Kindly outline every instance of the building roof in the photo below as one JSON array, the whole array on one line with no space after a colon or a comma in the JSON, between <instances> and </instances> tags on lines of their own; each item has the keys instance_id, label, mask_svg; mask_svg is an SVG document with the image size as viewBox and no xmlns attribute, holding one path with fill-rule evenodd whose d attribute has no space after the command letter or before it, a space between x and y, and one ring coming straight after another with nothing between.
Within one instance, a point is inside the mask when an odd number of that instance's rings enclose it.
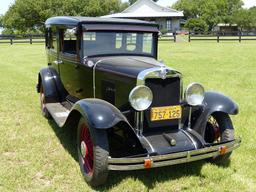
<instances>
[{"instance_id":1,"label":"building roof","mask_svg":"<svg viewBox=\"0 0 256 192\"><path fill-rule=\"evenodd\" d=\"M102 17L117 18L145 18L164 17L184 17L183 12L179 11L169 8L158 5L158 4L151 0L137 0L136 2L126 9L120 13L117 13L109 15L104 16Z\"/></svg>"},{"instance_id":2,"label":"building roof","mask_svg":"<svg viewBox=\"0 0 256 192\"><path fill-rule=\"evenodd\" d=\"M59 16L55 17L52 17L46 20L45 25L73 25L75 26L81 23L84 24L128 24L126 25L132 24L136 25L136 24L148 26L157 26L154 23L145 21L128 19L107 18L97 17L82 17L64 16Z\"/></svg>"},{"instance_id":3,"label":"building roof","mask_svg":"<svg viewBox=\"0 0 256 192\"><path fill-rule=\"evenodd\" d=\"M226 26L230 27L234 27L239 26L237 24L223 23L218 23L217 26L220 27L228 27Z\"/></svg>"}]
</instances>

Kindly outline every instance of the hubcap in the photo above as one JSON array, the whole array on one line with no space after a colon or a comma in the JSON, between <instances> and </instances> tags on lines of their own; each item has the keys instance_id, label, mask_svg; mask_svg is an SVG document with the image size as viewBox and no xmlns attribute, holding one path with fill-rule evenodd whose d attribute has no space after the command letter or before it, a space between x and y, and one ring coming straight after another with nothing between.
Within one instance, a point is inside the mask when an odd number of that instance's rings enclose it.
<instances>
[{"instance_id":1,"label":"hubcap","mask_svg":"<svg viewBox=\"0 0 256 192\"><path fill-rule=\"evenodd\" d=\"M40 98L41 108L44 113L45 111L45 98L44 93L42 87L40 93Z\"/></svg>"},{"instance_id":2,"label":"hubcap","mask_svg":"<svg viewBox=\"0 0 256 192\"><path fill-rule=\"evenodd\" d=\"M83 124L81 128L80 143L80 147L81 161L83 165L83 168L86 174L88 175L92 175L93 171L93 145L92 141L88 127L84 124Z\"/></svg>"},{"instance_id":3,"label":"hubcap","mask_svg":"<svg viewBox=\"0 0 256 192\"><path fill-rule=\"evenodd\" d=\"M208 142L213 143L220 142L220 128L216 119L212 116L211 115L209 119L208 119L206 131L207 131L206 136L207 143Z\"/></svg>"},{"instance_id":4,"label":"hubcap","mask_svg":"<svg viewBox=\"0 0 256 192\"><path fill-rule=\"evenodd\" d=\"M81 150L81 154L84 159L88 154L88 150L86 145L84 141L81 142L81 148L80 146Z\"/></svg>"}]
</instances>

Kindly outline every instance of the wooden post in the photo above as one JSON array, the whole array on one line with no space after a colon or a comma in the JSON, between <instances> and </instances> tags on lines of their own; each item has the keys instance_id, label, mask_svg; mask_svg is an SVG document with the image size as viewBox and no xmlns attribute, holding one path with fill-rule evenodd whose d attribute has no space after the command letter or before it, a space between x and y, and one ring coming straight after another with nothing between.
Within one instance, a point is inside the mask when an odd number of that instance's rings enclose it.
<instances>
[{"instance_id":1,"label":"wooden post","mask_svg":"<svg viewBox=\"0 0 256 192\"><path fill-rule=\"evenodd\" d=\"M30 33L29 36L30 44L32 44L32 35Z\"/></svg>"},{"instance_id":2,"label":"wooden post","mask_svg":"<svg viewBox=\"0 0 256 192\"><path fill-rule=\"evenodd\" d=\"M174 38L174 42L176 42L176 32L173 33Z\"/></svg>"},{"instance_id":3,"label":"wooden post","mask_svg":"<svg viewBox=\"0 0 256 192\"><path fill-rule=\"evenodd\" d=\"M189 34L187 35L189 35L188 40L188 42L191 42L191 36L190 38L191 32L189 30Z\"/></svg>"},{"instance_id":4,"label":"wooden post","mask_svg":"<svg viewBox=\"0 0 256 192\"><path fill-rule=\"evenodd\" d=\"M242 33L239 29L239 43L241 43L242 37Z\"/></svg>"},{"instance_id":5,"label":"wooden post","mask_svg":"<svg viewBox=\"0 0 256 192\"><path fill-rule=\"evenodd\" d=\"M218 44L220 40L220 35L218 31L217 33L217 40Z\"/></svg>"}]
</instances>

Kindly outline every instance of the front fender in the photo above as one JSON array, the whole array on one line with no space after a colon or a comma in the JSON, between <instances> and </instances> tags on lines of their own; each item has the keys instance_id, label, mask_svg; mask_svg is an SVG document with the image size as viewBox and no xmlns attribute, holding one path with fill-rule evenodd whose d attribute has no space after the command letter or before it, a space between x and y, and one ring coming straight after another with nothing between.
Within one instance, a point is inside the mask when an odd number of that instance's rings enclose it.
<instances>
[{"instance_id":1,"label":"front fender","mask_svg":"<svg viewBox=\"0 0 256 192\"><path fill-rule=\"evenodd\" d=\"M238 105L228 97L222 94L215 92L206 92L205 95L205 97L202 108L201 113L196 120L196 122L192 128L204 137L205 129L207 122L208 119L210 115L216 112L220 112L232 115L234 115L238 114L239 108L238 110Z\"/></svg>"},{"instance_id":2,"label":"front fender","mask_svg":"<svg viewBox=\"0 0 256 192\"><path fill-rule=\"evenodd\" d=\"M79 100L73 107L71 111L78 111L81 115L85 117L85 118L88 122L87 123L91 126L98 129L106 129L110 128L114 126L118 123L122 121L127 122L125 123L129 124L126 118L121 112L121 111L111 104L103 100L99 99L82 99L84 100Z\"/></svg>"}]
</instances>

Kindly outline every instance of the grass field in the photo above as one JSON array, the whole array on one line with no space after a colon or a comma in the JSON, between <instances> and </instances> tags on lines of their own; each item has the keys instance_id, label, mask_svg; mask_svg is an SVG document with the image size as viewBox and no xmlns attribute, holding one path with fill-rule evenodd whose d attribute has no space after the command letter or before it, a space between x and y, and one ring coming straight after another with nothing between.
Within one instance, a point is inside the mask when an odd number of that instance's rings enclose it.
<instances>
[{"instance_id":1,"label":"grass field","mask_svg":"<svg viewBox=\"0 0 256 192\"><path fill-rule=\"evenodd\" d=\"M114 191L216 191L256 191L256 147L255 143L256 135L256 110L255 106L256 96L255 86L256 80L256 42L245 43L229 42L222 43L208 42L177 43L161 42L159 49L159 59L163 59L168 65L181 71L184 76L184 86L193 81L201 82L209 90L218 90L233 98L240 105L240 115L232 117L236 132L243 140L241 147L234 152L230 162L222 166L218 166L202 161L157 169L128 172L117 172L111 173L107 185L93 190ZM39 108L39 97L35 90L37 79L37 73L41 67L46 66L45 54L43 44L32 45L26 44L20 45L0 45L0 176L0 191L67 191L93 191L85 182L80 173L78 164L72 155L69 142L69 136L67 131L59 129L52 121L48 121L42 117Z\"/></svg>"}]
</instances>

